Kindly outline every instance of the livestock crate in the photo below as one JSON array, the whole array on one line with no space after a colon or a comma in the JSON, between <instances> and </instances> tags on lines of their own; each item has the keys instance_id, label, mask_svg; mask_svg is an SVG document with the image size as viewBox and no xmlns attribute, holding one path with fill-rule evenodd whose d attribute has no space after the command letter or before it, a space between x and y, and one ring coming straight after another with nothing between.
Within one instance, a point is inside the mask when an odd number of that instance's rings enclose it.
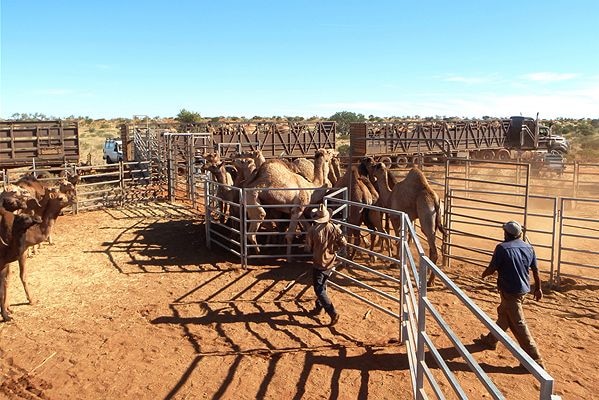
<instances>
[{"instance_id":1,"label":"livestock crate","mask_svg":"<svg viewBox=\"0 0 599 400\"><path fill-rule=\"evenodd\" d=\"M77 163L79 159L79 139L78 122L72 121L65 121L53 120L51 121L0 121L0 168L13 168L27 166L58 166L67 163Z\"/></svg>"}]
</instances>

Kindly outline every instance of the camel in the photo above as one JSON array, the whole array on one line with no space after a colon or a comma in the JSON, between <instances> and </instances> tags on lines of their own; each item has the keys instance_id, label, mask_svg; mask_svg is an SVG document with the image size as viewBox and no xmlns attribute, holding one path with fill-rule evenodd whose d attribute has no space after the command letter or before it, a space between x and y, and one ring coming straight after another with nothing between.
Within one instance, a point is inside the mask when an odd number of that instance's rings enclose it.
<instances>
[{"instance_id":1,"label":"camel","mask_svg":"<svg viewBox=\"0 0 599 400\"><path fill-rule=\"evenodd\" d=\"M305 158L298 158L293 161L297 168L299 174L305 177L307 180L312 181L314 180L314 164L312 161Z\"/></svg>"},{"instance_id":2,"label":"camel","mask_svg":"<svg viewBox=\"0 0 599 400\"><path fill-rule=\"evenodd\" d=\"M438 253L435 241L437 228L445 235L445 230L442 224L439 198L435 191L431 188L424 174L418 168L412 168L406 177L401 181L396 184L392 191L388 186L384 188L387 193L390 191L391 200L390 205L390 209L405 212L412 222L419 218L422 232L426 236L429 247L429 257L432 262L436 263L438 259ZM390 217L395 232L400 232L401 228L401 218L395 214ZM426 286L432 286L435 278L434 274L432 270Z\"/></svg>"},{"instance_id":3,"label":"camel","mask_svg":"<svg viewBox=\"0 0 599 400\"><path fill-rule=\"evenodd\" d=\"M25 247L27 248L38 245L49 238L52 230L63 208L73 204L76 200L75 195L67 193L59 188L51 188L46 190L48 199L41 215L41 223L35 225L27 230L25 236ZM26 261L27 257L27 252L25 251L20 254L18 259L20 271L20 278L28 300L30 304L34 304L34 300L30 293L28 285Z\"/></svg>"},{"instance_id":4,"label":"camel","mask_svg":"<svg viewBox=\"0 0 599 400\"><path fill-rule=\"evenodd\" d=\"M375 188L372 184L368 176L367 163L363 158L358 166L351 166L342 177L338 179L334 187L337 188L347 187L349 191L349 201L360 203L371 205L375 203L378 199L378 194ZM359 226L364 222L363 208L352 205L349 208L348 223ZM347 231L350 239L349 241L358 247L360 243L360 231L356 229L351 229ZM350 252L353 255L355 251Z\"/></svg>"},{"instance_id":5,"label":"camel","mask_svg":"<svg viewBox=\"0 0 599 400\"><path fill-rule=\"evenodd\" d=\"M341 177L341 169L340 165L339 152L333 149L328 149L331 159L330 164L329 179L334 186Z\"/></svg>"},{"instance_id":6,"label":"camel","mask_svg":"<svg viewBox=\"0 0 599 400\"><path fill-rule=\"evenodd\" d=\"M246 183L247 190L247 218L253 221L249 224L247 239L253 246L257 246L256 233L266 216L266 209L260 205L289 205L289 208L277 209L290 214L291 221L285 235L287 246L287 260L291 261L291 246L298 222L306 207L321 200L327 188L325 178L329 172L330 155L327 151L320 149L315 153L314 170L314 181L311 182L291 169L291 163L283 160L276 159L265 162L257 169L256 173L250 181ZM260 190L260 189L284 188L292 190ZM256 253L260 254L260 249L255 247ZM322 188L322 190L315 190L315 188Z\"/></svg>"},{"instance_id":7,"label":"camel","mask_svg":"<svg viewBox=\"0 0 599 400\"><path fill-rule=\"evenodd\" d=\"M330 149L325 149L329 160L329 171L325 178L327 185L333 186L338 180L340 176L340 164L338 156L339 154L336 150ZM314 181L314 164L311 160L304 158L298 158L293 161L297 168L296 172L303 176L310 181Z\"/></svg>"},{"instance_id":8,"label":"camel","mask_svg":"<svg viewBox=\"0 0 599 400\"><path fill-rule=\"evenodd\" d=\"M374 177L378 189L379 197L374 205L383 208L390 208L391 202L391 196L392 190L396 184L396 180L392 173L388 170L385 164L380 162L373 165L371 172L373 179ZM371 224L376 231L388 234L390 228L384 224L384 216L389 214L374 210L369 210L365 218L365 222L367 225ZM390 257L391 255L391 242L386 238L381 238L383 249L386 242ZM374 252L375 243L378 236L375 234L371 234L371 243L370 250Z\"/></svg>"},{"instance_id":9,"label":"camel","mask_svg":"<svg viewBox=\"0 0 599 400\"><path fill-rule=\"evenodd\" d=\"M221 199L227 199L231 197L232 190L229 186L233 186L233 175L225 166L218 153L210 153L205 156L206 162L202 168L203 171L209 171L217 182L220 183L217 190L217 196ZM217 206L220 216L220 221L224 223L229 213L229 204L226 202L219 202Z\"/></svg>"},{"instance_id":10,"label":"camel","mask_svg":"<svg viewBox=\"0 0 599 400\"><path fill-rule=\"evenodd\" d=\"M251 178L253 173L256 169L256 165L253 158L247 157L241 155L232 161L234 166L237 169L238 173L236 178L234 182L234 186L241 187L245 182Z\"/></svg>"},{"instance_id":11,"label":"camel","mask_svg":"<svg viewBox=\"0 0 599 400\"><path fill-rule=\"evenodd\" d=\"M250 156L254 159L255 165L257 169L261 167L266 161L266 160L263 154L260 149L258 149L253 151L249 152Z\"/></svg>"}]
</instances>

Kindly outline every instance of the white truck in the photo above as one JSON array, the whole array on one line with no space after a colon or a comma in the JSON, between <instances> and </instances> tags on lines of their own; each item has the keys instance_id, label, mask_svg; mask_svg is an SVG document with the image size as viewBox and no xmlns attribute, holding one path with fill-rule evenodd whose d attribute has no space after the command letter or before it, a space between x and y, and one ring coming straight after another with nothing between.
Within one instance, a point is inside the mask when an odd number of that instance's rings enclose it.
<instances>
[{"instance_id":1,"label":"white truck","mask_svg":"<svg viewBox=\"0 0 599 400\"><path fill-rule=\"evenodd\" d=\"M107 164L119 163L117 162L123 161L123 157L122 140L118 139L113 139L107 138L104 144L103 149L103 158Z\"/></svg>"}]
</instances>

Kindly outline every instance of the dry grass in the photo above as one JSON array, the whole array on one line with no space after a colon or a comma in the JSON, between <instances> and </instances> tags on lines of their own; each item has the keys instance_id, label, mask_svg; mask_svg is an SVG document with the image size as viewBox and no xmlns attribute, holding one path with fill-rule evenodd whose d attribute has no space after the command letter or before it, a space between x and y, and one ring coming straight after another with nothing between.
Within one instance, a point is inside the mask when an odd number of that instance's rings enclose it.
<instances>
[{"instance_id":1,"label":"dry grass","mask_svg":"<svg viewBox=\"0 0 599 400\"><path fill-rule=\"evenodd\" d=\"M93 164L103 164L103 145L106 138L113 138L120 137L120 133L117 120L98 120L90 122L81 121L79 127L80 151L80 157L81 161L87 160L87 155L91 154Z\"/></svg>"}]
</instances>

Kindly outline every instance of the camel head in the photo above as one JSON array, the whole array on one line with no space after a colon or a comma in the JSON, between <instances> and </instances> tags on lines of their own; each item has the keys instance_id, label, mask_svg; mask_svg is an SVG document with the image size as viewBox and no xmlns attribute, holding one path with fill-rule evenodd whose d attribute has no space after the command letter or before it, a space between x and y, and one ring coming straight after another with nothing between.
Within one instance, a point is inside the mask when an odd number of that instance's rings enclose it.
<instances>
[{"instance_id":1,"label":"camel head","mask_svg":"<svg viewBox=\"0 0 599 400\"><path fill-rule=\"evenodd\" d=\"M358 168L360 175L365 176L372 176L373 172L373 166L375 165L375 161L373 157L371 156L364 156L360 161Z\"/></svg>"},{"instance_id":2,"label":"camel head","mask_svg":"<svg viewBox=\"0 0 599 400\"><path fill-rule=\"evenodd\" d=\"M53 188L49 189L49 204L51 207L55 207L59 210L65 207L73 204L75 197L67 193L64 192L62 186L59 188Z\"/></svg>"},{"instance_id":3,"label":"camel head","mask_svg":"<svg viewBox=\"0 0 599 400\"><path fill-rule=\"evenodd\" d=\"M331 156L332 157L338 157L340 153L336 150L334 149L326 149L326 150Z\"/></svg>"},{"instance_id":4,"label":"camel head","mask_svg":"<svg viewBox=\"0 0 599 400\"><path fill-rule=\"evenodd\" d=\"M364 156L360 161L360 163L364 165L368 168L372 168L375 164L376 163L373 157L371 156Z\"/></svg>"},{"instance_id":5,"label":"camel head","mask_svg":"<svg viewBox=\"0 0 599 400\"><path fill-rule=\"evenodd\" d=\"M220 154L215 152L214 153L210 153L206 154L205 158L206 164L210 164L214 165L220 163L221 161Z\"/></svg>"},{"instance_id":6,"label":"camel head","mask_svg":"<svg viewBox=\"0 0 599 400\"><path fill-rule=\"evenodd\" d=\"M373 165L372 169L372 173L376 180L382 180L386 179L387 171L388 170L385 164L381 162L378 162Z\"/></svg>"},{"instance_id":7,"label":"camel head","mask_svg":"<svg viewBox=\"0 0 599 400\"><path fill-rule=\"evenodd\" d=\"M64 179L59 183L59 187L56 189L51 189L56 193L60 193L64 198L64 200L61 196L61 202L63 199L66 205L71 205L75 202L76 198L76 189L74 184L68 180Z\"/></svg>"},{"instance_id":8,"label":"camel head","mask_svg":"<svg viewBox=\"0 0 599 400\"><path fill-rule=\"evenodd\" d=\"M207 163L202 166L202 170L204 171L208 171L215 175L221 173L222 166L223 168L224 166L224 162L220 161L217 163Z\"/></svg>"},{"instance_id":9,"label":"camel head","mask_svg":"<svg viewBox=\"0 0 599 400\"><path fill-rule=\"evenodd\" d=\"M321 149L323 148L319 149L315 152L315 160L320 158L323 157L325 161L330 161L331 157L331 154L325 149Z\"/></svg>"},{"instance_id":10,"label":"camel head","mask_svg":"<svg viewBox=\"0 0 599 400\"><path fill-rule=\"evenodd\" d=\"M256 166L253 158L245 157L240 157L242 158L238 158L234 159L233 163L237 170L247 172L248 174L255 170Z\"/></svg>"},{"instance_id":11,"label":"camel head","mask_svg":"<svg viewBox=\"0 0 599 400\"><path fill-rule=\"evenodd\" d=\"M218 169L223 163L220 158L220 154L216 152L212 153L209 153L204 156L205 161L201 168L203 172L207 171L214 172L214 168Z\"/></svg>"}]
</instances>

